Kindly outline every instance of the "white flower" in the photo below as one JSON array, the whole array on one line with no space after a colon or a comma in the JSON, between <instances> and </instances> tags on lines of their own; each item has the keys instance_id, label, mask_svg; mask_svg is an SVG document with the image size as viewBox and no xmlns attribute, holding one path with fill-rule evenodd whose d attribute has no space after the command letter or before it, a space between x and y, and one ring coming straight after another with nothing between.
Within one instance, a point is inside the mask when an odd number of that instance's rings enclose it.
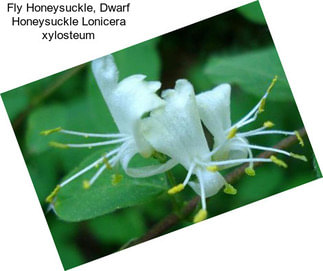
<instances>
[{"instance_id":1,"label":"white flower","mask_svg":"<svg viewBox=\"0 0 323 271\"><path fill-rule=\"evenodd\" d=\"M284 167L288 167L285 163L274 156L267 159L257 158L253 158L252 149L275 152L306 161L306 157L278 149L269 147L249 144L247 138L252 136L270 134L296 135L302 144L304 144L298 133L294 132L274 130L265 130L275 125L269 121L265 122L261 128L245 132L239 132L239 129L247 125L256 120L258 115L264 111L265 102L278 77L275 77L264 95L255 107L245 116L239 121L232 125L230 115L230 85L226 84L222 84L211 90L197 95L197 102L201 119L204 124L213 136L214 140L214 145L211 153L213 164L213 170L219 170L244 163L249 161L249 167L245 170L248 175L253 176L256 174L253 168L253 162L273 162Z\"/></svg>"},{"instance_id":2,"label":"white flower","mask_svg":"<svg viewBox=\"0 0 323 271\"><path fill-rule=\"evenodd\" d=\"M144 114L156 109L164 106L165 102L155 93L161 86L161 83L157 81L144 81L146 76L141 74L129 76L118 83L118 72L112 56L108 56L98 59L92 62L93 72L103 96L115 122L121 134L124 134L128 138L122 146L118 154L111 162L113 167L119 159L123 167L128 174L135 177L143 177L157 174L165 171L173 165L173 161L169 161L165 164L158 166L153 166L137 169L128 168L129 161L135 154L139 153L144 157L150 157L154 151L151 145L145 140L140 131L142 118Z\"/></svg>"},{"instance_id":3,"label":"white flower","mask_svg":"<svg viewBox=\"0 0 323 271\"><path fill-rule=\"evenodd\" d=\"M295 132L277 131L263 131L273 126L272 122L266 122L262 128L243 133L238 133L239 129L255 120L258 114L264 110L264 102L273 84L269 88L259 103L240 121L232 126L230 116L230 85L226 84L221 85L209 91L200 94L195 97L192 85L187 80L181 79L176 82L175 88L164 91L162 95L166 102L166 106L152 111L149 117L144 119L142 125L142 133L150 144L158 151L167 155L177 162L185 167L188 171L187 175L182 183L170 189L168 194L174 194L183 190L188 183L195 192L201 196L202 209L197 214L194 219L195 223L207 217L206 206L206 198L216 194L225 185L224 193L236 194L236 190L228 183L218 171L244 163L249 162L250 166L246 169L246 173L251 176L255 175L253 168L253 162L274 162L280 166L287 167L285 163L274 156L267 158L253 158L251 149L265 150L280 153L306 161L306 157L273 148L248 144L247 137L262 134L283 134L288 135L295 134ZM211 152L209 148L201 124L201 120L213 136L215 141ZM191 181L192 175L196 175L198 181Z\"/></svg>"},{"instance_id":4,"label":"white flower","mask_svg":"<svg viewBox=\"0 0 323 271\"><path fill-rule=\"evenodd\" d=\"M66 144L51 142L53 146L65 148L77 148L101 146L116 144L119 145L103 156L64 181L58 186L48 198L48 202L52 202L59 189L91 169L101 164L98 170L90 180L84 183L84 188L89 188L107 168L114 167L119 161L127 174L134 177L144 177L159 174L168 170L178 164L184 165L188 172L183 182L168 190L168 194L174 194L183 190L187 184L201 197L201 209L194 218L194 223L207 218L206 203L206 198L214 195L225 185L224 192L235 195L236 191L218 171L244 163L250 163L245 172L252 176L256 175L253 166L253 162L274 162L280 166L287 167L285 163L273 155L269 158L253 158L252 149L276 152L306 161L306 157L278 149L250 144L246 138L258 135L273 134L296 135L302 145L303 142L298 132L291 132L275 130L265 130L272 127L273 123L267 120L261 128L245 132L240 132L241 128L256 120L258 114L264 111L265 101L277 78L275 78L260 101L248 114L235 124L231 125L230 108L230 85L224 84L195 96L192 85L185 79L177 80L175 88L163 91L161 98L155 94L162 84L156 81L145 81L145 75L132 75L118 82L118 71L112 56L110 55L91 62L95 78L120 133L108 134L101 134L87 133L67 130L60 128L44 131L44 136L56 132L72 135L107 139L99 142L82 144ZM129 168L129 162L136 154L140 154L144 157L150 157L155 150L170 157L166 163L138 168ZM202 122L213 136L213 146L209 147L202 126Z\"/></svg>"},{"instance_id":5,"label":"white flower","mask_svg":"<svg viewBox=\"0 0 323 271\"><path fill-rule=\"evenodd\" d=\"M167 155L177 162L185 167L188 171L187 175L183 183L174 187L169 190L169 194L179 193L188 183L201 197L202 208L195 218L195 222L202 220L206 217L206 198L217 193L225 183L224 178L217 172L212 172L207 170L207 166L211 163L211 157L209 148L203 131L192 85L186 80L182 79L177 81L174 89L170 89L163 92L162 95L166 102L166 106L152 111L149 117L144 119L142 125L142 133L150 144L158 151ZM193 174L197 176L198 182L190 181L190 180Z\"/></svg>"},{"instance_id":6,"label":"white flower","mask_svg":"<svg viewBox=\"0 0 323 271\"><path fill-rule=\"evenodd\" d=\"M100 142L84 144L64 144L55 142L51 142L51 146L66 148L77 148L101 146L115 144L120 145L103 156L61 183L60 188L101 163L102 165L90 181L83 184L85 188L90 187L98 178L106 168L113 167L120 161L124 169L129 175L137 177L143 177L158 174L168 169L174 165L174 160L169 160L164 164L144 167L140 168L129 168L128 165L130 160L138 153L145 157L151 156L154 150L150 144L145 140L140 131L141 123L141 119L145 113L155 110L164 106L165 102L154 93L160 88L161 83L157 81L145 81L145 75L132 75L118 82L118 71L112 56L109 55L93 61L92 64L93 73L107 105L120 132L113 134L100 134L77 132L58 128L42 132L46 135L57 132L79 136L102 138L106 138L106 140Z\"/></svg>"},{"instance_id":7,"label":"white flower","mask_svg":"<svg viewBox=\"0 0 323 271\"><path fill-rule=\"evenodd\" d=\"M231 88L229 84L222 84L209 91L198 94L196 97L200 116L203 123L213 136L214 143L213 144L213 150L211 154L213 160L226 160L247 158L248 154L248 149L245 147L237 147L234 143L244 143L248 141L243 137L239 138L233 137L232 139L228 139L228 133L231 129L230 106L230 96ZM222 169L227 168L224 166L219 167Z\"/></svg>"}]
</instances>

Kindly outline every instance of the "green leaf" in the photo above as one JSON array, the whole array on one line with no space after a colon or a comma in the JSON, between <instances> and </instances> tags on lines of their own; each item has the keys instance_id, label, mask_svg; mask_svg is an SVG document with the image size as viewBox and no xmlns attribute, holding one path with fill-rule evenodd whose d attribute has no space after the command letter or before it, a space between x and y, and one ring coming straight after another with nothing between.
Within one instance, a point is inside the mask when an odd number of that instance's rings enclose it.
<instances>
[{"instance_id":1,"label":"green leaf","mask_svg":"<svg viewBox=\"0 0 323 271\"><path fill-rule=\"evenodd\" d=\"M277 53L274 47L269 47L256 51L248 52L233 56L215 56L211 58L206 65L205 72L214 84L226 83L237 84L242 90L258 97L262 97L276 74L278 79L270 95L270 100L283 101L293 101L293 97L287 80L282 67Z\"/></svg>"},{"instance_id":2,"label":"green leaf","mask_svg":"<svg viewBox=\"0 0 323 271\"><path fill-rule=\"evenodd\" d=\"M40 135L40 131L51 129L58 127L64 127L66 122L66 112L64 107L57 104L51 105L46 105L35 110L30 114L27 121L26 142L27 147L29 152L32 153L38 154L51 148L49 145L49 141L60 141L62 135L58 133L47 136Z\"/></svg>"},{"instance_id":3,"label":"green leaf","mask_svg":"<svg viewBox=\"0 0 323 271\"><path fill-rule=\"evenodd\" d=\"M159 39L155 38L133 46L117 52L113 54L119 71L119 80L131 75L136 74L142 74L147 75L147 80L159 80L160 75L161 65L159 55L157 49L157 43Z\"/></svg>"},{"instance_id":4,"label":"green leaf","mask_svg":"<svg viewBox=\"0 0 323 271\"><path fill-rule=\"evenodd\" d=\"M54 166L58 163L57 158L53 153L54 150L50 150L37 155L32 156L27 162L28 169L39 200L42 205L45 204L45 200L48 195L51 191L52 187L54 187L57 183L57 173Z\"/></svg>"},{"instance_id":5,"label":"green leaf","mask_svg":"<svg viewBox=\"0 0 323 271\"><path fill-rule=\"evenodd\" d=\"M87 189L83 189L83 180L89 180L95 173L98 168L94 168L78 178L61 188L58 193L54 205L56 214L62 219L68 221L79 221L88 219L110 213L118 209L137 205L153 199L159 194L167 189L167 185L166 178L162 175L145 178L136 179L126 175L124 171L117 167L110 170L105 170L91 187ZM80 164L80 166L72 172L69 176L74 174L96 160L104 154L104 151L98 151L90 157ZM122 180L115 185L112 180L114 174L122 175ZM139 167L148 160L138 157L135 162L136 166Z\"/></svg>"},{"instance_id":6,"label":"green leaf","mask_svg":"<svg viewBox=\"0 0 323 271\"><path fill-rule=\"evenodd\" d=\"M247 19L252 22L259 24L266 24L265 18L262 11L258 1L251 3L243 6L237 9L238 12Z\"/></svg>"},{"instance_id":7,"label":"green leaf","mask_svg":"<svg viewBox=\"0 0 323 271\"><path fill-rule=\"evenodd\" d=\"M89 227L93 235L106 243L116 243L121 245L126 243L130 240L134 238L138 238L145 233L146 229L144 222L144 218L140 211L140 210L134 208L128 209L113 213L107 215L96 218L89 221Z\"/></svg>"}]
</instances>

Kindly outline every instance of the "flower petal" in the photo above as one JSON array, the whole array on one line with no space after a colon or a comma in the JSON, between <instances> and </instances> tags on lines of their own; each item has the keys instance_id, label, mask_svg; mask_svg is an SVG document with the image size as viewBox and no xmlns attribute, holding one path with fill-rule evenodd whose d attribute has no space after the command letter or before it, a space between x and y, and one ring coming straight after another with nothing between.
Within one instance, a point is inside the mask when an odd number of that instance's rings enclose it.
<instances>
[{"instance_id":1,"label":"flower petal","mask_svg":"<svg viewBox=\"0 0 323 271\"><path fill-rule=\"evenodd\" d=\"M195 158L200 158L209 153L208 146L203 131L199 116L194 93L192 85L187 80L181 79L176 82L175 89L171 89L164 91L162 95L166 101L166 106L162 108L152 111L151 116L142 120L142 131L144 136L151 145L158 151L171 157L188 169Z\"/></svg>"},{"instance_id":2,"label":"flower petal","mask_svg":"<svg viewBox=\"0 0 323 271\"><path fill-rule=\"evenodd\" d=\"M102 57L92 61L92 70L97 83L106 102L108 105L108 98L110 93L117 87L118 81L118 71L116 66L112 55L109 55Z\"/></svg>"},{"instance_id":3,"label":"flower petal","mask_svg":"<svg viewBox=\"0 0 323 271\"><path fill-rule=\"evenodd\" d=\"M153 150L143 137L140 131L141 119L144 114L163 106L166 103L154 93L160 88L160 82L148 82L144 81L145 75L133 75L122 80L118 85L118 86L110 97L108 103L111 113L121 133L130 134L133 136L136 142L139 152L146 156L150 156Z\"/></svg>"},{"instance_id":4,"label":"flower petal","mask_svg":"<svg viewBox=\"0 0 323 271\"><path fill-rule=\"evenodd\" d=\"M166 163L162 164L147 166L145 166L137 168L129 168L128 166L131 160L138 152L136 145L134 143L130 143L126 145L126 147L122 150L122 154L120 158L120 162L123 168L127 174L133 177L147 177L155 175L160 174L170 169L178 163L173 159L168 160Z\"/></svg>"},{"instance_id":5,"label":"flower petal","mask_svg":"<svg viewBox=\"0 0 323 271\"><path fill-rule=\"evenodd\" d=\"M231 88L229 84L222 84L209 91L204 92L197 95L196 98L199 112L201 119L204 124L214 137L214 146L218 145L225 141L226 138L225 131L230 128L231 124L230 115L230 98Z\"/></svg>"},{"instance_id":6,"label":"flower petal","mask_svg":"<svg viewBox=\"0 0 323 271\"><path fill-rule=\"evenodd\" d=\"M161 83L156 81L144 81L146 75L133 75L124 79L119 83L117 83L118 75L117 69L112 56L108 54L108 56L95 60L92 65L94 74L101 91L120 132L125 134L129 134L135 139L139 152L146 156L151 155L153 149L143 137L140 132L140 120L144 114L163 106L166 103L154 93L160 88Z\"/></svg>"},{"instance_id":7,"label":"flower petal","mask_svg":"<svg viewBox=\"0 0 323 271\"><path fill-rule=\"evenodd\" d=\"M160 174L165 172L168 170L169 170L174 167L177 163L174 159L171 159L166 162L166 163L158 165L154 165L137 168L126 168L126 173L131 176L134 177L138 177L142 178L143 177L147 177Z\"/></svg>"},{"instance_id":8,"label":"flower petal","mask_svg":"<svg viewBox=\"0 0 323 271\"><path fill-rule=\"evenodd\" d=\"M200 169L196 172L197 178L198 176L198 182L195 182L192 181L188 183L194 191L199 195L201 195L201 190L199 182L201 182L204 187L205 193L205 198L215 195L223 186L225 182L225 180L223 176L218 172L211 172L205 169L201 170Z\"/></svg>"}]
</instances>

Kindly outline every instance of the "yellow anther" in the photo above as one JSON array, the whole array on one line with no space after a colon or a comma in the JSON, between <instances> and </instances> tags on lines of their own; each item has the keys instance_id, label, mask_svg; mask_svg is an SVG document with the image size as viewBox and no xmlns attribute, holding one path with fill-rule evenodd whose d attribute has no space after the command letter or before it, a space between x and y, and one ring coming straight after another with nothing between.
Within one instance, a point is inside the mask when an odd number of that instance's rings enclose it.
<instances>
[{"instance_id":1,"label":"yellow anther","mask_svg":"<svg viewBox=\"0 0 323 271\"><path fill-rule=\"evenodd\" d=\"M232 195L236 195L237 194L237 190L230 184L229 183L225 183L225 187L223 191L224 191L224 193Z\"/></svg>"},{"instance_id":2,"label":"yellow anther","mask_svg":"<svg viewBox=\"0 0 323 271\"><path fill-rule=\"evenodd\" d=\"M305 155L301 155L290 152L292 153L290 153L291 157L304 161L305 162L307 162L308 161Z\"/></svg>"},{"instance_id":3,"label":"yellow anther","mask_svg":"<svg viewBox=\"0 0 323 271\"><path fill-rule=\"evenodd\" d=\"M52 141L48 143L50 144L49 145L52 147L60 148L65 149L69 148L70 147L66 144L61 143Z\"/></svg>"},{"instance_id":4,"label":"yellow anther","mask_svg":"<svg viewBox=\"0 0 323 271\"><path fill-rule=\"evenodd\" d=\"M112 167L110 163L109 164L109 160L105 157L103 159L103 163L104 163L107 169L112 169Z\"/></svg>"},{"instance_id":5,"label":"yellow anther","mask_svg":"<svg viewBox=\"0 0 323 271\"><path fill-rule=\"evenodd\" d=\"M46 136L51 134L57 132L61 131L62 129L61 127L57 127L57 128L46 130L40 132L41 135L45 135Z\"/></svg>"},{"instance_id":6,"label":"yellow anther","mask_svg":"<svg viewBox=\"0 0 323 271\"><path fill-rule=\"evenodd\" d=\"M229 132L227 136L227 139L229 139L233 138L236 134L238 130L238 128L237 127L233 127Z\"/></svg>"},{"instance_id":7,"label":"yellow anther","mask_svg":"<svg viewBox=\"0 0 323 271\"><path fill-rule=\"evenodd\" d=\"M219 170L218 166L214 165L210 166L207 166L206 170L207 169L209 171L213 172L217 172Z\"/></svg>"},{"instance_id":8,"label":"yellow anther","mask_svg":"<svg viewBox=\"0 0 323 271\"><path fill-rule=\"evenodd\" d=\"M267 94L261 99L260 105L258 110L258 114L262 113L263 112L264 112L266 102L266 98L267 96L270 92L274 86L277 80L278 80L278 76L276 75L273 79L271 83L266 91Z\"/></svg>"},{"instance_id":9,"label":"yellow anther","mask_svg":"<svg viewBox=\"0 0 323 271\"><path fill-rule=\"evenodd\" d=\"M206 219L207 217L207 211L204 209L200 209L196 215L194 217L193 222L196 223L200 222Z\"/></svg>"},{"instance_id":10,"label":"yellow anther","mask_svg":"<svg viewBox=\"0 0 323 271\"><path fill-rule=\"evenodd\" d=\"M179 184L173 187L168 190L168 194L171 195L181 192L185 187L182 183L180 184Z\"/></svg>"},{"instance_id":11,"label":"yellow anther","mask_svg":"<svg viewBox=\"0 0 323 271\"><path fill-rule=\"evenodd\" d=\"M271 91L278 79L278 77L279 76L275 75L271 83L266 92L269 93Z\"/></svg>"},{"instance_id":12,"label":"yellow anther","mask_svg":"<svg viewBox=\"0 0 323 271\"><path fill-rule=\"evenodd\" d=\"M85 180L83 182L83 188L85 189L89 189L91 185L89 181Z\"/></svg>"},{"instance_id":13,"label":"yellow anther","mask_svg":"<svg viewBox=\"0 0 323 271\"><path fill-rule=\"evenodd\" d=\"M260 104L258 111L259 114L263 112L264 112L264 110L266 102L266 98L262 98Z\"/></svg>"},{"instance_id":14,"label":"yellow anther","mask_svg":"<svg viewBox=\"0 0 323 271\"><path fill-rule=\"evenodd\" d=\"M274 123L270 121L266 121L265 123L264 121L263 127L268 128L272 128L274 125Z\"/></svg>"},{"instance_id":15,"label":"yellow anther","mask_svg":"<svg viewBox=\"0 0 323 271\"><path fill-rule=\"evenodd\" d=\"M52 203L57 194L60 189L60 185L57 185L54 190L53 190L49 196L47 196L45 201L48 203Z\"/></svg>"},{"instance_id":16,"label":"yellow anther","mask_svg":"<svg viewBox=\"0 0 323 271\"><path fill-rule=\"evenodd\" d=\"M270 158L272 161L273 162L279 166L286 168L288 167L286 163L282 160L278 159L276 156L272 155L271 154Z\"/></svg>"},{"instance_id":17,"label":"yellow anther","mask_svg":"<svg viewBox=\"0 0 323 271\"><path fill-rule=\"evenodd\" d=\"M300 145L303 147L304 147L304 142L301 136L298 131L294 131L295 135L296 136L298 140Z\"/></svg>"},{"instance_id":18,"label":"yellow anther","mask_svg":"<svg viewBox=\"0 0 323 271\"><path fill-rule=\"evenodd\" d=\"M250 176L255 176L256 175L255 171L252 167L248 166L250 167L245 168L245 173Z\"/></svg>"},{"instance_id":19,"label":"yellow anther","mask_svg":"<svg viewBox=\"0 0 323 271\"><path fill-rule=\"evenodd\" d=\"M121 174L113 174L112 177L111 181L112 185L116 185L122 181L123 177Z\"/></svg>"}]
</instances>

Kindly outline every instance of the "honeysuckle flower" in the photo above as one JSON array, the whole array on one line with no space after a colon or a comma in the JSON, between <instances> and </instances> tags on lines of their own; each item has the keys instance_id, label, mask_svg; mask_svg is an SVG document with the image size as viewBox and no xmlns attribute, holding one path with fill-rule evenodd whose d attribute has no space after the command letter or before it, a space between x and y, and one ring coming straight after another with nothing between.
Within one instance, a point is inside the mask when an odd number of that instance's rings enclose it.
<instances>
[{"instance_id":1,"label":"honeysuckle flower","mask_svg":"<svg viewBox=\"0 0 323 271\"><path fill-rule=\"evenodd\" d=\"M296 135L303 147L303 141L297 131L293 132L276 130L265 130L275 125L270 121L266 121L263 126L257 129L245 132L239 132L239 129L256 120L258 115L264 111L265 103L268 95L276 82L277 77L275 77L262 98L252 110L238 122L232 125L230 115L230 99L231 87L227 84L220 85L209 91L197 95L197 102L201 119L204 124L213 136L214 140L213 150L210 154L214 162L209 166L209 170L216 171L248 162L249 164L245 171L250 176L256 175L253 166L253 162L273 162L282 167L287 167L286 163L274 156L267 159L261 158L253 158L252 149L275 152L305 161L307 160L305 156L270 147L249 144L247 138L258 135L275 134L292 135Z\"/></svg>"},{"instance_id":2,"label":"honeysuckle flower","mask_svg":"<svg viewBox=\"0 0 323 271\"><path fill-rule=\"evenodd\" d=\"M165 106L152 111L149 117L145 118L142 123L142 132L148 142L158 151L167 155L186 168L188 172L183 182L167 191L170 195L181 191L188 183L201 197L202 208L197 214L194 219L195 222L205 219L207 215L206 206L206 198L216 194L226 182L220 173L207 170L207 166L212 162L209 148L204 134L192 85L186 80L182 79L177 81L174 89L165 90L162 95L166 102ZM197 182L191 180L193 173L197 178Z\"/></svg>"},{"instance_id":3,"label":"honeysuckle flower","mask_svg":"<svg viewBox=\"0 0 323 271\"><path fill-rule=\"evenodd\" d=\"M54 147L69 148L89 148L114 144L118 144L118 146L107 153L102 157L98 159L72 176L62 182L59 186L60 188L100 164L102 164L92 178L88 181L84 182L84 188L88 188L96 181L103 171L115 166L119 161L127 173L132 176L139 177L151 176L165 171L174 165L174 160L168 160L165 164L149 166L140 168L129 168L128 165L130 160L138 153L144 157L148 157L152 155L154 151L153 147L144 138L141 133L141 119L143 115L164 106L166 102L154 93L160 88L161 83L157 81L145 81L145 75L138 74L130 76L118 83L118 71L112 56L109 55L92 61L92 68L95 78L113 118L119 130L119 133L106 134L87 133L67 130L60 128L44 131L41 134L48 135L55 132L78 136L98 138L103 138L106 140L100 142L80 144L65 144L54 142L49 143ZM49 199L49 201L53 199L53 194Z\"/></svg>"},{"instance_id":4,"label":"honeysuckle flower","mask_svg":"<svg viewBox=\"0 0 323 271\"><path fill-rule=\"evenodd\" d=\"M248 154L248 149L245 147L237 147L234 143L244 143L248 141L243 137L239 138L233 137L232 139L228 139L228 133L231 129L230 104L230 98L231 86L228 84L222 84L209 91L203 92L196 96L199 113L203 123L213 136L213 149L210 154L213 160L226 160L247 158ZM228 167L223 165L219 168L221 169ZM232 166L237 164L233 164Z\"/></svg>"},{"instance_id":5,"label":"honeysuckle flower","mask_svg":"<svg viewBox=\"0 0 323 271\"><path fill-rule=\"evenodd\" d=\"M296 135L303 145L302 139L297 132L280 131L276 130L266 131L264 130L273 126L272 122L265 122L262 128L242 133L238 132L240 128L256 120L258 114L264 111L265 100L274 84L275 79L257 105L244 117L232 126L230 115L230 97L231 87L227 84L223 84L211 90L200 94L195 97L192 85L187 80L181 79L176 82L175 88L164 91L162 95L166 102L166 106L152 111L149 117L143 120L142 128L144 136L156 150L167 155L186 168L188 172L183 182L169 190L168 194L174 194L183 190L188 183L201 198L202 208L194 218L194 223L206 219L206 198L216 194L225 185L224 193L236 194L236 190L232 185L228 184L219 172L220 170L248 162L249 166L246 170L247 175L255 176L253 162L272 162L283 167L288 167L283 161L274 156L268 158L254 158L251 149L265 150L279 153L306 161L306 157L274 148L249 144L247 137L264 134L273 134ZM201 120L214 138L214 144L211 152L208 146L201 124ZM191 180L193 174L197 176L197 181Z\"/></svg>"},{"instance_id":6,"label":"honeysuckle flower","mask_svg":"<svg viewBox=\"0 0 323 271\"><path fill-rule=\"evenodd\" d=\"M194 216L194 222L199 222L207 217L206 198L214 195L225 185L224 193L233 194L237 193L234 187L226 182L224 178L218 171L244 163L250 163L245 172L251 176L256 175L253 166L253 162L272 162L285 168L287 164L273 155L269 158L253 158L252 149L270 151L307 161L305 156L269 147L250 144L247 138L259 135L273 134L296 135L302 147L304 144L300 135L296 132L273 130L265 130L272 127L273 123L269 121L265 122L261 128L240 133L241 128L256 120L258 115L264 111L265 102L277 78L275 78L257 105L245 116L235 124L231 125L230 108L230 99L231 87L227 83L195 96L192 85L185 79L176 80L175 89L169 89L162 92L162 98L156 95L156 91L161 87L160 82L154 81L147 82L144 75L132 75L118 82L118 70L111 55L92 61L92 67L95 78L120 133L106 134L88 133L68 130L60 128L45 131L41 134L48 135L55 132L85 137L104 138L104 141L80 144L66 144L51 142L52 146L64 148L77 148L113 145L117 146L95 161L62 182L47 198L48 203L53 203L59 189L95 167L99 168L89 181L84 181L83 185L85 189L90 187L106 169L110 169L120 162L123 168L128 175L135 177L145 177L163 173L178 164L183 165L187 170L187 174L182 183L167 190L170 195L182 191L188 184L201 198L202 209ZM156 151L171 157L165 163L138 168L129 168L129 162L136 154L140 154L144 157L149 157ZM202 122L213 136L213 146L209 148L202 126Z\"/></svg>"}]
</instances>

